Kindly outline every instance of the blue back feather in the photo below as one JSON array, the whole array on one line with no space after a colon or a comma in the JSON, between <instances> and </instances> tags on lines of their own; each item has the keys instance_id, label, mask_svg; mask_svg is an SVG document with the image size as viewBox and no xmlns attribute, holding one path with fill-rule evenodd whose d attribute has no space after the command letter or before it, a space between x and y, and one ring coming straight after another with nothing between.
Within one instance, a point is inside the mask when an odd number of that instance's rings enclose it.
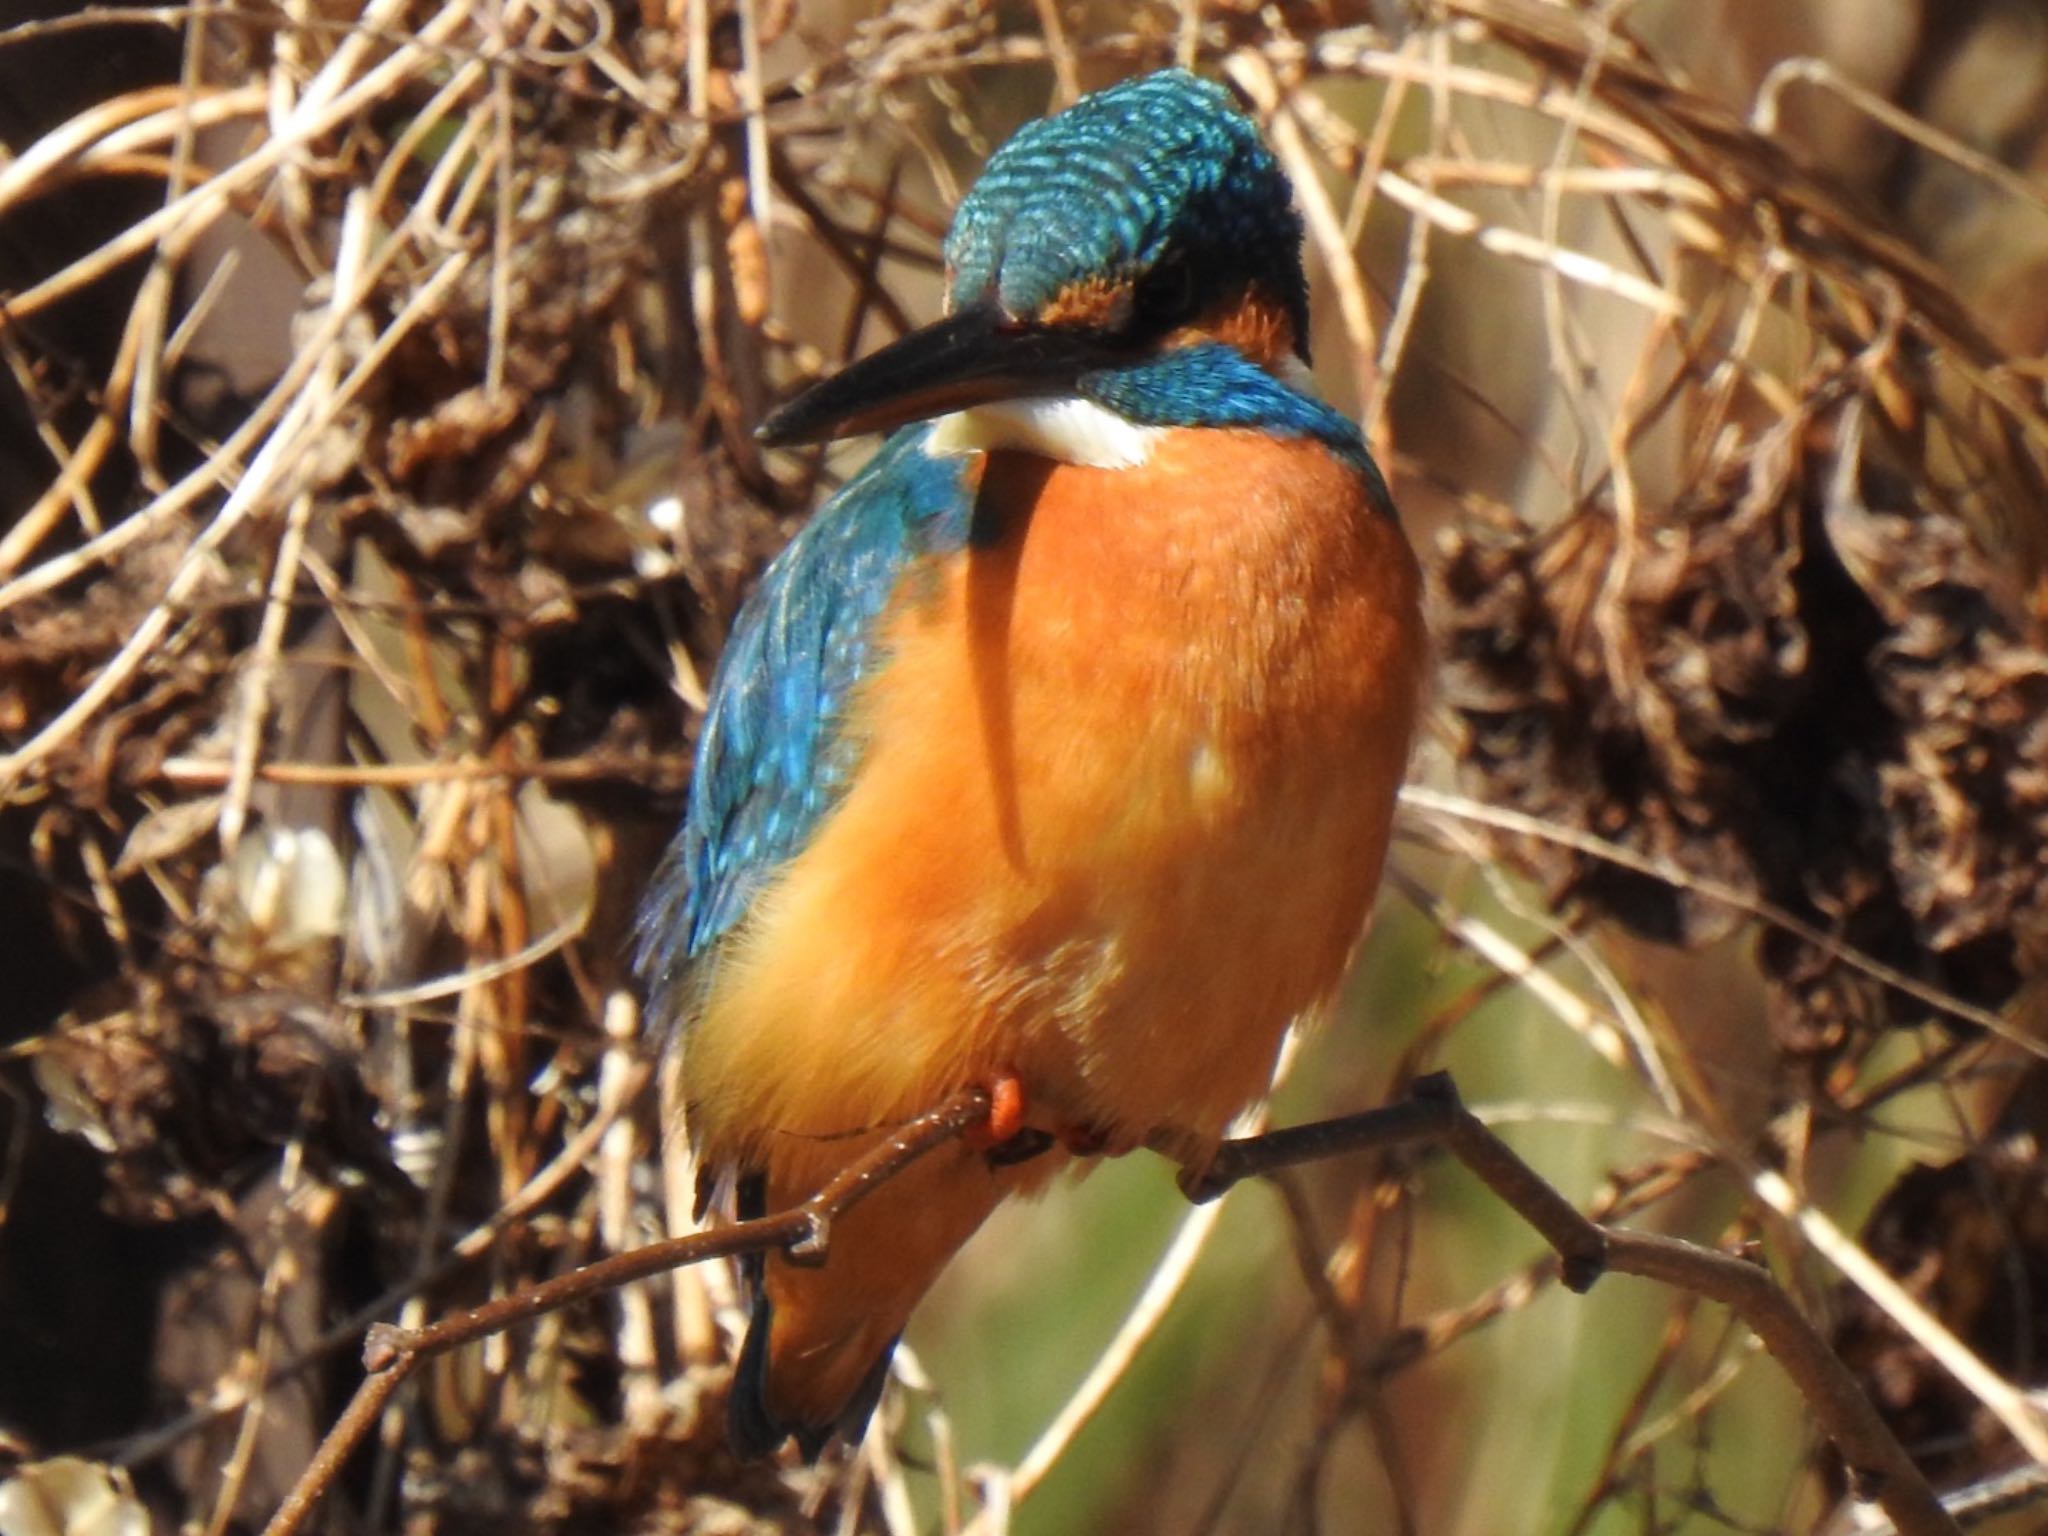
<instances>
[{"instance_id":1,"label":"blue back feather","mask_svg":"<svg viewBox=\"0 0 2048 1536\"><path fill-rule=\"evenodd\" d=\"M819 819L841 796L854 766L836 727L849 695L874 664L876 620L906 567L924 554L941 554L964 545L972 502L962 483L967 460L929 457L921 446L931 427L923 423L897 432L772 562L738 617L717 671L698 748L685 823L659 874L640 922L639 967L658 997L669 991L687 965L737 923L766 877L801 848Z\"/></svg>"}]
</instances>

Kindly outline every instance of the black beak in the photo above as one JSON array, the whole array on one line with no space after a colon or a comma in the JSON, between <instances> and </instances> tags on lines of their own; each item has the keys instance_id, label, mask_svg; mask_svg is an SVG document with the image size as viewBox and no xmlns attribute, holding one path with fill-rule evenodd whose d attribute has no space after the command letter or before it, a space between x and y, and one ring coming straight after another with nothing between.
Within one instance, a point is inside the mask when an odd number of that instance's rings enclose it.
<instances>
[{"instance_id":1,"label":"black beak","mask_svg":"<svg viewBox=\"0 0 2048 1536\"><path fill-rule=\"evenodd\" d=\"M792 446L881 431L997 400L1063 393L1083 374L1117 356L1114 344L1101 334L1074 329L1033 326L1010 320L991 304L977 304L909 334L804 391L770 414L755 431L758 440L770 446Z\"/></svg>"}]
</instances>

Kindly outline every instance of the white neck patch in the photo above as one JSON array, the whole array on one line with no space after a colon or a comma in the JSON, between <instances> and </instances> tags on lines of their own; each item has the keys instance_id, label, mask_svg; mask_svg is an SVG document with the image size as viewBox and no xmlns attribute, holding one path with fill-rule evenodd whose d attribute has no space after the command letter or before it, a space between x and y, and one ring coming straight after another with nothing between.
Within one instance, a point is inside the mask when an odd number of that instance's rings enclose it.
<instances>
[{"instance_id":1,"label":"white neck patch","mask_svg":"<svg viewBox=\"0 0 2048 1536\"><path fill-rule=\"evenodd\" d=\"M1107 469L1130 469L1146 463L1164 428L1139 425L1098 404L1072 396L1006 399L938 417L923 449L933 457L961 455L998 449L1017 449L1033 452L1063 463Z\"/></svg>"},{"instance_id":2,"label":"white neck patch","mask_svg":"<svg viewBox=\"0 0 2048 1536\"><path fill-rule=\"evenodd\" d=\"M1282 355L1272 371L1281 381L1296 392L1313 400L1323 399L1308 368L1292 350Z\"/></svg>"}]
</instances>

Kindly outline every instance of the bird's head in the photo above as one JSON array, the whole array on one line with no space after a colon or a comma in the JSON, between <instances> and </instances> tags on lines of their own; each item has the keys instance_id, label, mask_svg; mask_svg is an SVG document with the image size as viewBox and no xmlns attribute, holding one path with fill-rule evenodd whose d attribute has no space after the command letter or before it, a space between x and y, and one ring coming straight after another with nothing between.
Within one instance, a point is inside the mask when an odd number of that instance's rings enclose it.
<instances>
[{"instance_id":1,"label":"bird's head","mask_svg":"<svg viewBox=\"0 0 2048 1536\"><path fill-rule=\"evenodd\" d=\"M1021 130L992 157L956 214L946 245L948 314L802 393L768 418L758 435L770 444L795 444L875 431L998 402L1072 396L1083 380L1127 370L1197 342L1225 343L1266 369L1284 370L1306 360L1307 288L1300 257L1302 228L1287 179L1251 124L1219 86L1177 69L1122 82Z\"/></svg>"}]
</instances>

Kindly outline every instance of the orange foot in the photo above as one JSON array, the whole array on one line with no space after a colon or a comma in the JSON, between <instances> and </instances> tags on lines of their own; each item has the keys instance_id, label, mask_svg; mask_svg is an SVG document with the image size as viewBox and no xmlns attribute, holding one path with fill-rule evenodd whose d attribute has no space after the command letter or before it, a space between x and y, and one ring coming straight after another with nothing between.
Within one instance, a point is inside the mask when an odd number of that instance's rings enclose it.
<instances>
[{"instance_id":1,"label":"orange foot","mask_svg":"<svg viewBox=\"0 0 2048 1536\"><path fill-rule=\"evenodd\" d=\"M960 1139L970 1148L980 1152L992 1170L1031 1161L1057 1144L1051 1132L1024 1124L1029 1107L1020 1079L1006 1072L985 1084L991 1104L986 1119L963 1132Z\"/></svg>"},{"instance_id":2,"label":"orange foot","mask_svg":"<svg viewBox=\"0 0 2048 1536\"><path fill-rule=\"evenodd\" d=\"M1059 1126L1054 1132L1025 1125L1029 1107L1020 1078L1005 1072L984 1084L991 1099L986 1119L960 1133L963 1144L985 1155L991 1167L1002 1167L1028 1161L1058 1146L1074 1157L1120 1156L1134 1149L1135 1143L1100 1126L1083 1123Z\"/></svg>"},{"instance_id":3,"label":"orange foot","mask_svg":"<svg viewBox=\"0 0 2048 1536\"><path fill-rule=\"evenodd\" d=\"M984 1084L989 1094L990 1106L986 1119L960 1133L962 1142L972 1149L987 1152L1011 1141L1023 1131L1027 1108L1026 1098L1021 1080L1013 1074L1005 1073Z\"/></svg>"}]
</instances>

